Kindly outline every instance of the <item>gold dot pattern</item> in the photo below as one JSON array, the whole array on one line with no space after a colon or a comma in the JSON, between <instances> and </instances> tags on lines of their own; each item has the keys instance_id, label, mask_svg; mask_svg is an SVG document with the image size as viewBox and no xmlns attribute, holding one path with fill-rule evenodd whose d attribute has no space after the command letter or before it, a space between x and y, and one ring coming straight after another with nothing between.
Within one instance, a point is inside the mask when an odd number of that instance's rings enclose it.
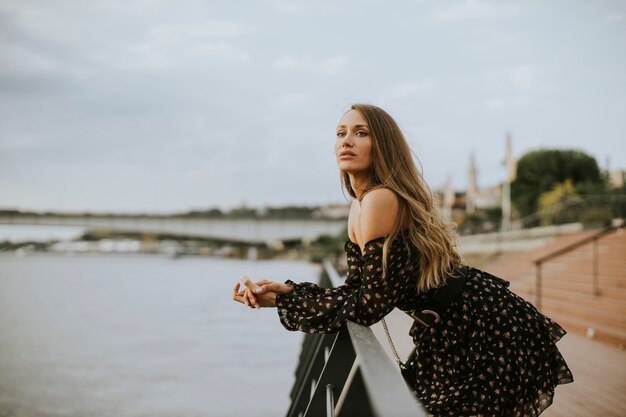
<instances>
[{"instance_id":1,"label":"gold dot pattern","mask_svg":"<svg viewBox=\"0 0 626 417\"><path fill-rule=\"evenodd\" d=\"M445 311L440 322L428 328L415 321L410 330L416 348L406 361L417 377L411 391L433 416L537 416L551 404L556 386L574 381L572 374L555 344L566 333L561 326L541 313L532 305L508 289L509 282L478 269L470 268L470 275L460 295ZM379 321L396 307L409 312L417 308L436 293L437 288L418 294L416 290L419 271L417 267L419 256L406 246L406 231L402 231L389 247L387 273L382 277L382 255L385 236L366 242L363 254L357 244L348 240L345 245L348 267L345 284L334 289L325 289L311 282L296 283L290 280L285 281L294 286L294 293L277 295L276 304L281 324L289 330L316 333L333 333L342 328L347 320L368 326Z\"/></svg>"}]
</instances>

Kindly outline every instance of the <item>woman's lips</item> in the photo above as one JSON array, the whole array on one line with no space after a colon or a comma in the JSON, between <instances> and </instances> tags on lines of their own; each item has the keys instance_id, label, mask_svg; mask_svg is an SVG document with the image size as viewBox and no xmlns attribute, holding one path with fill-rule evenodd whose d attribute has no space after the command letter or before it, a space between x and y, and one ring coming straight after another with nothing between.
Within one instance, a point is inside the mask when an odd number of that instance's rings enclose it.
<instances>
[{"instance_id":1,"label":"woman's lips","mask_svg":"<svg viewBox=\"0 0 626 417\"><path fill-rule=\"evenodd\" d=\"M356 157L356 155L350 151L343 151L339 153L339 159L350 159Z\"/></svg>"}]
</instances>

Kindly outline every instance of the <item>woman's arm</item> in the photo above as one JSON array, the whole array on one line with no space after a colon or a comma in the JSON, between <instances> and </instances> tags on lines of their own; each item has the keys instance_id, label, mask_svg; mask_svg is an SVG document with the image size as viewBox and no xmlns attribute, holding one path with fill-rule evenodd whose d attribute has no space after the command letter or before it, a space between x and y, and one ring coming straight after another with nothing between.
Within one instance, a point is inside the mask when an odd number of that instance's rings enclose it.
<instances>
[{"instance_id":1,"label":"woman's arm","mask_svg":"<svg viewBox=\"0 0 626 417\"><path fill-rule=\"evenodd\" d=\"M277 294L275 301L282 324L289 330L299 330L307 332L331 333L336 331L344 325L347 319L365 325L370 325L378 321L391 311L406 293L406 287L415 284L415 279L405 276L403 271L395 270L396 266L402 265L406 262L403 258L406 254L401 250L401 242L397 239L391 243L390 254L397 252L394 259L388 264L388 272L384 280L382 274L382 251L385 238L392 230L396 223L399 204L397 197L391 190L380 189L369 192L362 200L359 223L361 240L367 239L365 244L361 245L362 261L358 283L352 286L346 285L335 288L335 292L318 292L314 294L300 294L296 292L288 294Z\"/></svg>"},{"instance_id":2,"label":"woman's arm","mask_svg":"<svg viewBox=\"0 0 626 417\"><path fill-rule=\"evenodd\" d=\"M345 284L334 288L325 288L313 283L309 282L296 283L289 279L284 283L263 280L252 283L247 277L243 277L243 281L246 286L245 290L239 291L240 283L236 284L233 299L245 304L251 308L270 307L276 307L275 300L277 294L289 294L294 293L304 298L313 298L321 296L335 296L346 293L350 289L359 286L361 281L359 269L360 262L349 259L349 268L346 279Z\"/></svg>"},{"instance_id":3,"label":"woman's arm","mask_svg":"<svg viewBox=\"0 0 626 417\"><path fill-rule=\"evenodd\" d=\"M403 242L398 239L394 240L390 249L390 254L394 254L394 258L388 265L386 277L382 277L382 257L384 236L368 242L365 246L361 285L354 287L342 286L345 292L341 295L321 295L314 297L303 297L295 293L287 294L277 294L275 301L281 322L288 330L297 330L314 333L332 333L340 329L348 320L368 326L377 322L390 312L415 286L416 278L410 269L401 267L407 264L407 253L403 250Z\"/></svg>"}]
</instances>

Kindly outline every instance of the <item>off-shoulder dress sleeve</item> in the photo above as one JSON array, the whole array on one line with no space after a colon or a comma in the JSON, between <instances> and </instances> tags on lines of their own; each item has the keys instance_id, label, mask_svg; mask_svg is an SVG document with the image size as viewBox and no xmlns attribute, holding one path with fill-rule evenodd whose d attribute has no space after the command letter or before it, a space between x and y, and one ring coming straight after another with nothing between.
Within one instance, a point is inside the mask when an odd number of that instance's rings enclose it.
<instances>
[{"instance_id":1,"label":"off-shoulder dress sleeve","mask_svg":"<svg viewBox=\"0 0 626 417\"><path fill-rule=\"evenodd\" d=\"M391 244L388 257L387 272L384 279L382 275L382 261L384 237L369 241L365 246L365 250L360 258L358 274L354 271L352 276L348 272L348 278L344 285L331 289L324 289L312 283L296 284L288 280L294 287L294 292L287 294L277 294L276 305L281 323L289 330L298 330L310 333L334 333L344 326L347 320L368 326L377 322L390 312L400 301L407 292L408 287L416 283L406 276L402 267L407 260L405 254L400 249L400 240L396 239Z\"/></svg>"}]
</instances>

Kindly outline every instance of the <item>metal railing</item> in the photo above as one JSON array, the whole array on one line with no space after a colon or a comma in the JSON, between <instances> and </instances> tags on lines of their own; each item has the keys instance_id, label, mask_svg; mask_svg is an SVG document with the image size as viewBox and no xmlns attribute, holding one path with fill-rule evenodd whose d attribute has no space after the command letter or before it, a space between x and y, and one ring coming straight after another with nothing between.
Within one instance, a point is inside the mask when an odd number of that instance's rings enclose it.
<instances>
[{"instance_id":1,"label":"metal railing","mask_svg":"<svg viewBox=\"0 0 626 417\"><path fill-rule=\"evenodd\" d=\"M303 341L300 357L295 373L296 378L290 394L292 400L286 417L334 416L339 417L357 416L362 417L426 417L427 414L404 382L396 365L387 355L369 327L349 321L339 332L332 334L306 334ZM340 286L343 282L329 261L324 261L324 267L320 279L320 285L327 288Z\"/></svg>"},{"instance_id":2,"label":"metal railing","mask_svg":"<svg viewBox=\"0 0 626 417\"><path fill-rule=\"evenodd\" d=\"M535 305L540 311L542 300L542 265L546 262L569 252L590 242L593 244L592 255L592 282L593 294L597 296L601 294L600 293L598 278L599 261L598 244L599 239L623 227L623 223L620 225L615 225L609 226L591 235L586 237L546 255L534 260L535 268Z\"/></svg>"},{"instance_id":3,"label":"metal railing","mask_svg":"<svg viewBox=\"0 0 626 417\"><path fill-rule=\"evenodd\" d=\"M608 221L613 218L624 218L626 215L626 195L622 194L602 194L600 195L584 195L571 197L542 208L533 213L515 220L523 228L537 227L543 224L555 225L582 221L583 223L594 222Z\"/></svg>"}]
</instances>

